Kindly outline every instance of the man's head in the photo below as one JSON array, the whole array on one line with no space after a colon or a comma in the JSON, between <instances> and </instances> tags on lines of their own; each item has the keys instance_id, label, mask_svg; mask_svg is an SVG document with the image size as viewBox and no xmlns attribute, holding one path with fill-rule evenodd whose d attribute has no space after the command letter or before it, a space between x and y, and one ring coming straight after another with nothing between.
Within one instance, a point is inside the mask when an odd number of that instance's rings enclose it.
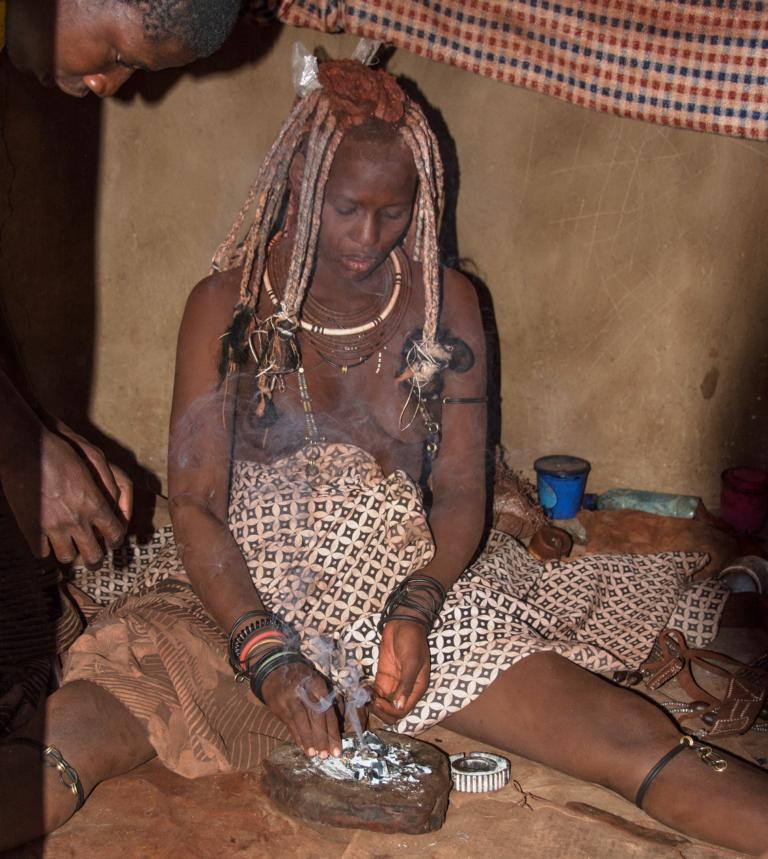
<instances>
[{"instance_id":1,"label":"man's head","mask_svg":"<svg viewBox=\"0 0 768 859\"><path fill-rule=\"evenodd\" d=\"M44 84L57 86L69 94L80 96L92 91L100 96L111 96L138 69L153 70L184 65L214 52L226 39L235 23L242 0L7 0L7 48L11 61L22 70L33 74Z\"/></svg>"}]
</instances>

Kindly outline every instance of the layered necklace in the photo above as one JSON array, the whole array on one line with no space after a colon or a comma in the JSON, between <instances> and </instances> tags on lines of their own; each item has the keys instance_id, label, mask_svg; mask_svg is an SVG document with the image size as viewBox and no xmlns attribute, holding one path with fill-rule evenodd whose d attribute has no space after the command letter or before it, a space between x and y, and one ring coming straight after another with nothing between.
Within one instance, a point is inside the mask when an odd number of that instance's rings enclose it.
<instances>
[{"instance_id":1,"label":"layered necklace","mask_svg":"<svg viewBox=\"0 0 768 859\"><path fill-rule=\"evenodd\" d=\"M390 254L386 262L390 285L385 297L373 296L370 301L353 311L330 308L311 296L311 291L305 296L300 312L299 323L306 337L323 360L346 373L349 368L361 365L377 352L381 352L400 325L410 302L411 284L410 265L403 251L397 246ZM272 242L263 281L266 293L276 308L280 308L282 296L276 289L276 284L284 284L287 278L287 261L279 259L280 255L272 252L283 236L278 234Z\"/></svg>"}]
</instances>

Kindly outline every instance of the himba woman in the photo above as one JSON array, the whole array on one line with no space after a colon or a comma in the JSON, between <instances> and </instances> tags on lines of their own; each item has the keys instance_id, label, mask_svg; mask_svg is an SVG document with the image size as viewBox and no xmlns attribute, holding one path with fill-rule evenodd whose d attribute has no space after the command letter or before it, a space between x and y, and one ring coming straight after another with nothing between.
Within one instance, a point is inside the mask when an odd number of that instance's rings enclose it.
<instances>
[{"instance_id":1,"label":"himba woman","mask_svg":"<svg viewBox=\"0 0 768 859\"><path fill-rule=\"evenodd\" d=\"M341 731L325 675L333 663L336 685L353 684L356 670L373 682L372 711L400 731L415 733L438 722L460 733L611 788L665 823L705 840L755 854L768 846L768 777L735 757L705 752L651 702L594 674L635 667L646 657L660 628L677 622L696 642L713 633L725 594L717 585L689 584L691 559L672 557L653 566L585 563L541 568L510 539L494 533L478 561L485 511L486 365L484 335L475 291L459 273L439 267L437 240L444 181L437 145L422 112L389 75L353 61L325 62L277 135L233 229L215 257L215 272L192 290L180 329L171 427L170 494L178 564L172 544L153 563L155 583L105 609L71 650L63 686L49 698L45 716L0 749L0 847L8 847L61 825L97 784L155 756L185 777L252 767L277 743L291 738L310 755L338 755ZM43 820L33 811L41 789Z\"/></svg>"}]
</instances>

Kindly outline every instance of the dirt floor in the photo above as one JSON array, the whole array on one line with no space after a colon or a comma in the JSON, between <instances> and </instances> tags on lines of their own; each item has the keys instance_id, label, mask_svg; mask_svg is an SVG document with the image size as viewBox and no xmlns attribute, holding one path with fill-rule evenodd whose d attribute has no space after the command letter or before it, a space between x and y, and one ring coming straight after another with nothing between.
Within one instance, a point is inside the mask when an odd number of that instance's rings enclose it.
<instances>
[{"instance_id":1,"label":"dirt floor","mask_svg":"<svg viewBox=\"0 0 768 859\"><path fill-rule=\"evenodd\" d=\"M97 859L188 859L226 856L261 857L380 859L420 857L440 859L489 859L508 855L524 859L599 857L679 857L706 859L738 855L721 848L713 848L669 830L621 798L600 787L578 781L521 758L510 755L513 780L499 792L480 795L452 792L446 821L440 830L424 835L390 835L304 823L277 809L263 794L258 771L186 781L153 761L96 789L81 812L44 842L7 853L6 859L93 857ZM677 549L710 551L718 567L743 549L734 539L702 523L626 514L583 514L590 539L583 551L653 551ZM768 733L754 733L722 744L754 761L768 762ZM485 748L437 727L421 737L449 753ZM758 649L768 643L750 631L734 630L733 637Z\"/></svg>"},{"instance_id":2,"label":"dirt floor","mask_svg":"<svg viewBox=\"0 0 768 859\"><path fill-rule=\"evenodd\" d=\"M439 831L422 835L390 835L300 822L274 807L262 792L257 772L218 776L189 781L170 773L154 761L97 788L81 812L40 847L9 852L5 859L88 857L94 859L158 859L230 857L268 857L299 859L395 859L399 857L439 859L490 859L507 856L530 859L621 857L708 859L739 855L693 841L656 823L629 803L602 788L577 781L526 760L508 755L512 763L512 781L504 790L483 795L452 793L446 821ZM422 736L448 753L485 748L437 727Z\"/></svg>"}]
</instances>

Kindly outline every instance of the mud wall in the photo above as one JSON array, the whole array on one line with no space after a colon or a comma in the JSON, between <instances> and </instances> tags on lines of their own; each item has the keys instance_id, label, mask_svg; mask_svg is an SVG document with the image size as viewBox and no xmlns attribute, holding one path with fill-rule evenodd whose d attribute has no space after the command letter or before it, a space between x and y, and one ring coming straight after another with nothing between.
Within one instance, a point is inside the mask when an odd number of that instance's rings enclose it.
<instances>
[{"instance_id":1,"label":"mud wall","mask_svg":"<svg viewBox=\"0 0 768 859\"><path fill-rule=\"evenodd\" d=\"M768 224L768 149L761 144L670 129L594 113L398 52L389 68L413 80L442 117L458 162L455 229L459 257L487 286L495 309L501 352L502 437L514 466L528 470L535 456L555 452L575 453L593 461L592 489L624 485L700 494L715 505L721 468L738 463L766 464L768 348L768 245L763 235ZM162 478L177 326L188 290L202 277L290 103L289 52L298 32L288 29L236 41L223 56L190 71L144 77L123 98L103 104L93 201L75 196L64 205L63 217L93 228L93 254L82 260L86 310L65 313L69 340L47 310L40 318L40 288L8 273L23 270L21 249L40 251L40 241L57 223L50 208L38 216L39 231L4 241L5 266L9 309L40 391L55 407L73 403L79 417L132 453L148 472ZM18 167L32 155L16 149L15 214L36 205L30 171ZM349 55L354 39L298 33L308 46L323 45L332 56ZM85 354L89 371L74 381L60 367ZM67 152L78 126L69 122L54 147ZM78 318L87 316L93 343L79 345ZM52 167L58 155L44 152L51 181L67 183ZM43 287L60 300L63 288L53 276ZM59 247L68 271L80 257Z\"/></svg>"}]
</instances>

